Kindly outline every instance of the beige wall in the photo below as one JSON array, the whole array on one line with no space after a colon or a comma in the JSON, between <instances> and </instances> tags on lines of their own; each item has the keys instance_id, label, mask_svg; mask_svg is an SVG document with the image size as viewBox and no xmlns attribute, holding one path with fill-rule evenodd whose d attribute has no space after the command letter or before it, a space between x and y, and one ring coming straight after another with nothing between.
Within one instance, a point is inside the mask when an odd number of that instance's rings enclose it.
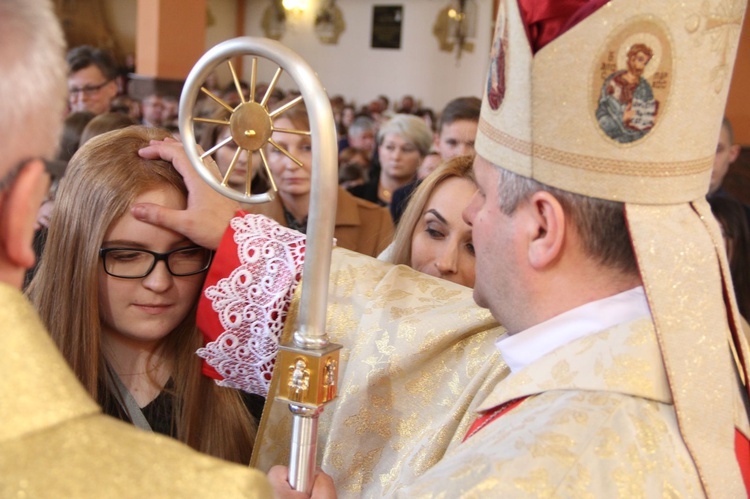
<instances>
[{"instance_id":1,"label":"beige wall","mask_svg":"<svg viewBox=\"0 0 750 499\"><path fill-rule=\"evenodd\" d=\"M423 104L438 110L451 98L462 95L481 95L482 76L486 71L491 32L492 0L477 0L480 14L474 53L465 53L459 62L454 55L439 51L437 42L432 34L432 26L438 11L445 3L432 0L405 0L401 2L384 2L380 0L340 0L336 3L343 12L346 28L337 45L324 45L316 37L311 26L315 8L321 0L309 0L312 8L301 18L291 21L281 42L300 54L318 73L329 94L340 94L358 104L365 104L382 92L394 101L409 93L422 100ZM271 2L259 0L209 0L209 24L206 31L206 48L238 35L263 36L261 22L263 11ZM404 6L403 36L401 50L373 49L369 48L372 10L374 4L399 4ZM112 31L126 52L135 50L135 30L136 0L103 0ZM240 7L246 9L245 26L240 34L236 27L236 14ZM261 79L268 81L275 69L268 65L260 65ZM288 80L281 80L280 87L286 89L293 86ZM248 72L249 62L242 65Z\"/></svg>"},{"instance_id":2,"label":"beige wall","mask_svg":"<svg viewBox=\"0 0 750 499\"><path fill-rule=\"evenodd\" d=\"M472 95L481 96L483 77L486 73L492 26L492 0L476 0L480 12L474 53L465 53L458 62L455 54L438 51L438 43L432 33L432 27L439 10L447 5L447 1L424 0L409 0L397 2L378 0L338 0L337 5L343 12L346 28L336 45L324 45L316 37L313 30L314 8L289 24L281 41L299 54L317 71L322 82L330 95L340 94L360 105L365 104L380 94L385 94L393 102L406 94L412 94L437 112L453 97ZM372 5L403 5L403 27L401 49L397 50L370 48ZM245 33L254 36L262 36L261 19L268 2L249 2ZM264 80L270 79L271 74L266 72ZM317 5L318 1L310 0L310 4Z\"/></svg>"},{"instance_id":3,"label":"beige wall","mask_svg":"<svg viewBox=\"0 0 750 499\"><path fill-rule=\"evenodd\" d=\"M317 40L312 29L313 11L321 0L309 0L312 7L307 14L291 22L281 42L298 52L318 73L329 94L341 94L359 104L364 104L382 92L394 101L408 92L423 100L424 105L439 109L451 98L458 95L481 95L482 75L486 72L492 16L492 0L478 0L480 16L475 52L457 61L454 54L441 53L431 32L437 11L446 3L438 0L404 0L397 2L378 0L337 0L347 26L337 45L324 45ZM264 9L271 3L264 0L209 0L209 24L206 31L206 48L238 35L263 36L261 21ZM737 142L750 147L750 36L750 16L746 16L726 113L735 125ZM399 4L404 6L404 35L401 50L370 49L369 45L372 8L375 4ZM136 0L104 0L104 6L112 32L125 52L134 52ZM245 12L245 27L238 32L235 15L241 7ZM275 68L261 66L261 76L267 81ZM282 89L292 85L287 81L281 80ZM228 73L224 73L223 81L228 81ZM245 71L250 64L244 64Z\"/></svg>"},{"instance_id":4,"label":"beige wall","mask_svg":"<svg viewBox=\"0 0 750 499\"><path fill-rule=\"evenodd\" d=\"M104 10L112 33L125 54L130 53L135 54L136 24L137 0L103 0ZM238 2L246 0L209 0L209 16L206 28L205 44L206 50L219 42L238 35L235 32L235 17L238 7Z\"/></svg>"},{"instance_id":5,"label":"beige wall","mask_svg":"<svg viewBox=\"0 0 750 499\"><path fill-rule=\"evenodd\" d=\"M103 4L105 13L111 32L124 54L134 54L135 50L136 0L104 0Z\"/></svg>"}]
</instances>

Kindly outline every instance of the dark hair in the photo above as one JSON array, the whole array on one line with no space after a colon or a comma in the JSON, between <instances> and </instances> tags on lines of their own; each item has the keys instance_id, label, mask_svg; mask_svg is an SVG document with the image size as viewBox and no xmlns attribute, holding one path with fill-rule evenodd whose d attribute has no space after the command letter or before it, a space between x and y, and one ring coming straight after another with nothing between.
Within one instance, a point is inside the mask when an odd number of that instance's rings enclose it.
<instances>
[{"instance_id":1,"label":"dark hair","mask_svg":"<svg viewBox=\"0 0 750 499\"><path fill-rule=\"evenodd\" d=\"M414 115L419 117L428 122L429 126L433 132L435 132L436 122L434 113L432 109L428 108L421 108L414 113Z\"/></svg>"},{"instance_id":2,"label":"dark hair","mask_svg":"<svg viewBox=\"0 0 750 499\"><path fill-rule=\"evenodd\" d=\"M80 140L81 145L85 143L92 138L96 136L107 132L124 128L137 124L131 117L125 114L114 112L108 112L96 116L87 123L81 135Z\"/></svg>"},{"instance_id":3,"label":"dark hair","mask_svg":"<svg viewBox=\"0 0 750 499\"><path fill-rule=\"evenodd\" d=\"M367 183L369 179L368 171L358 163L344 163L339 168L339 184L349 183L355 181L360 181L363 183Z\"/></svg>"},{"instance_id":4,"label":"dark hair","mask_svg":"<svg viewBox=\"0 0 750 499\"><path fill-rule=\"evenodd\" d=\"M747 219L743 205L739 202L726 196L713 196L708 200L714 215L722 227L727 244L729 266L739 310L743 317L750 320L750 223Z\"/></svg>"},{"instance_id":5,"label":"dark hair","mask_svg":"<svg viewBox=\"0 0 750 499\"><path fill-rule=\"evenodd\" d=\"M366 183L369 179L369 174L370 162L367 158L367 153L360 149L352 147L349 147L342 150L339 154L339 183L349 181L363 179ZM356 160L358 156L364 159L364 163Z\"/></svg>"},{"instance_id":6,"label":"dark hair","mask_svg":"<svg viewBox=\"0 0 750 499\"><path fill-rule=\"evenodd\" d=\"M459 97L449 102L441 112L437 128L439 134L442 130L443 126L448 125L456 121L463 120L468 120L478 122L479 120L481 105L481 100L476 97Z\"/></svg>"},{"instance_id":7,"label":"dark hair","mask_svg":"<svg viewBox=\"0 0 750 499\"><path fill-rule=\"evenodd\" d=\"M498 198L500 210L507 215L513 214L518 207L538 191L547 191L557 199L581 238L584 251L601 265L617 269L627 275L638 275L638 267L627 226L623 203L600 199L581 195L543 184L533 179L528 178L497 166L493 165L499 172Z\"/></svg>"},{"instance_id":8,"label":"dark hair","mask_svg":"<svg viewBox=\"0 0 750 499\"><path fill-rule=\"evenodd\" d=\"M118 68L113 55L110 51L85 45L72 48L69 50L66 57L69 70L69 74L86 68L92 65L96 66L108 80L112 80L118 76Z\"/></svg>"},{"instance_id":9,"label":"dark hair","mask_svg":"<svg viewBox=\"0 0 750 499\"><path fill-rule=\"evenodd\" d=\"M69 114L64 120L62 136L61 136L57 159L68 162L79 147L84 129L91 120L95 117L94 113L87 111L82 111Z\"/></svg>"}]
</instances>

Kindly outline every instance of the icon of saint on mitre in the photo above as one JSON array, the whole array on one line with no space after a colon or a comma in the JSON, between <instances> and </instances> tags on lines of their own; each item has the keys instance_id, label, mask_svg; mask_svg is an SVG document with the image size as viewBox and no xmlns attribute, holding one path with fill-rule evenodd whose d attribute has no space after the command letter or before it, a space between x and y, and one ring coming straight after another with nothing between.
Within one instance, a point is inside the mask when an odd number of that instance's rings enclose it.
<instances>
[{"instance_id":1,"label":"icon of saint on mitre","mask_svg":"<svg viewBox=\"0 0 750 499\"><path fill-rule=\"evenodd\" d=\"M645 137L657 124L662 100L668 91L671 61L665 40L656 26L652 26L647 32L630 35L618 46L608 50L598 66L600 82L595 114L599 127L609 137L620 143L630 143Z\"/></svg>"}]
</instances>

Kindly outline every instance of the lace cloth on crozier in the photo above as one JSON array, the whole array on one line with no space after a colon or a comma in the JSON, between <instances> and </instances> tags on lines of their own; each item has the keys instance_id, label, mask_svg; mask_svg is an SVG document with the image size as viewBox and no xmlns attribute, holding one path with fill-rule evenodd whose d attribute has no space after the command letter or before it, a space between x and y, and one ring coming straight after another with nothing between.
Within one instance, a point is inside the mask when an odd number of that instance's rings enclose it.
<instances>
[{"instance_id":1,"label":"lace cloth on crozier","mask_svg":"<svg viewBox=\"0 0 750 499\"><path fill-rule=\"evenodd\" d=\"M233 239L236 245L240 264L229 276L221 279L215 285L207 287L203 295L211 302L212 309L217 313L223 330L216 339L198 350L198 354L225 379L216 381L219 385L235 388L266 397L279 344L279 339L294 291L301 278L306 239L304 234L284 227L266 217L249 214L232 219L230 226L234 231Z\"/></svg>"}]
</instances>

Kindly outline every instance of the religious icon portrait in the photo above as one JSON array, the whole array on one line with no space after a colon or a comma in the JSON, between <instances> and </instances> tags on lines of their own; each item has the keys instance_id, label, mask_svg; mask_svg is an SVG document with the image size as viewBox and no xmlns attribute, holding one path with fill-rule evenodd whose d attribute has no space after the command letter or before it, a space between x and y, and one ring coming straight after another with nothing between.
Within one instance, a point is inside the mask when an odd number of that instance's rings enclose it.
<instances>
[{"instance_id":1,"label":"religious icon portrait","mask_svg":"<svg viewBox=\"0 0 750 499\"><path fill-rule=\"evenodd\" d=\"M622 144L628 144L640 140L650 132L658 123L660 110L667 98L671 73L671 54L670 45L664 33L658 25L645 19L639 19L628 24L611 39L597 65L594 77L594 94L595 117L599 127L606 136Z\"/></svg>"}]
</instances>

